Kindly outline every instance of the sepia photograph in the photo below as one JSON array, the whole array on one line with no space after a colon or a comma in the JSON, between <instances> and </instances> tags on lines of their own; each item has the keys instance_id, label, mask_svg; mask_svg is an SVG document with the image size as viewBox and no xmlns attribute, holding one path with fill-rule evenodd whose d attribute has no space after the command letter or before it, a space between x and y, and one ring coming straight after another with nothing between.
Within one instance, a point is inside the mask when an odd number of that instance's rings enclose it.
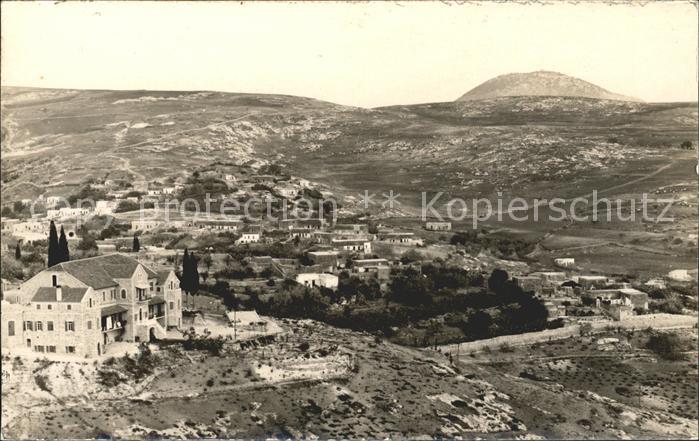
<instances>
[{"instance_id":1,"label":"sepia photograph","mask_svg":"<svg viewBox=\"0 0 699 441\"><path fill-rule=\"evenodd\" d=\"M698 305L699 221L699 1L521 1L1 1L0 6L1 411L0 440L420 440L697 439L699 435Z\"/></svg>"}]
</instances>

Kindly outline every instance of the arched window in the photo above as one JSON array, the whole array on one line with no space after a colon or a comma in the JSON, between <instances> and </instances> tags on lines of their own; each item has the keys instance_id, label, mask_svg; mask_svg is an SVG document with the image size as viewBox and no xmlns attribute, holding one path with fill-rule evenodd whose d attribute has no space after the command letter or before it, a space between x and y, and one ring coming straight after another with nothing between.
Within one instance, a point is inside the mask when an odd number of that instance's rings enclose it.
<instances>
[{"instance_id":1,"label":"arched window","mask_svg":"<svg viewBox=\"0 0 699 441\"><path fill-rule=\"evenodd\" d=\"M121 291L121 297L122 299L126 299L126 291L127 290L123 289Z\"/></svg>"}]
</instances>

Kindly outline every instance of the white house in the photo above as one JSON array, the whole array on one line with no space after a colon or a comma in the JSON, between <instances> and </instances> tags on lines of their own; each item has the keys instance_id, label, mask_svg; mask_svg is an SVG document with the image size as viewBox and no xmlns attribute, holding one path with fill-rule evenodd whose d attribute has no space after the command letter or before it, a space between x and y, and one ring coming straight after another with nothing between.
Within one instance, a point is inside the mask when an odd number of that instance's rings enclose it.
<instances>
[{"instance_id":1,"label":"white house","mask_svg":"<svg viewBox=\"0 0 699 441\"><path fill-rule=\"evenodd\" d=\"M236 244L243 244L256 243L260 241L260 233L243 233L241 237L237 240L236 239Z\"/></svg>"},{"instance_id":2,"label":"white house","mask_svg":"<svg viewBox=\"0 0 699 441\"><path fill-rule=\"evenodd\" d=\"M165 224L161 221L151 220L137 220L131 222L131 231L141 231L146 232L151 231Z\"/></svg>"},{"instance_id":3,"label":"white house","mask_svg":"<svg viewBox=\"0 0 699 441\"><path fill-rule=\"evenodd\" d=\"M296 281L300 284L309 287L323 287L335 290L338 288L339 280L338 276L332 274L322 273L301 273L296 276Z\"/></svg>"}]
</instances>

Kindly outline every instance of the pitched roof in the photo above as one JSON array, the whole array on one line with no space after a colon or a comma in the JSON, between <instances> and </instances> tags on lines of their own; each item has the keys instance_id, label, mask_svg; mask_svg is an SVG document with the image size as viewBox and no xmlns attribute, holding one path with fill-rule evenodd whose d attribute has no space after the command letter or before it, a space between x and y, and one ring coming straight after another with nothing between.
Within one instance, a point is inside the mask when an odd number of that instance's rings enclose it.
<instances>
[{"instance_id":1,"label":"pitched roof","mask_svg":"<svg viewBox=\"0 0 699 441\"><path fill-rule=\"evenodd\" d=\"M105 255L65 262L55 265L48 269L56 271L63 271L73 276L82 282L95 289L107 288L118 285L114 279L122 279L130 278L140 264L137 260L119 253ZM142 264L148 274L148 278L154 278L158 276L154 271Z\"/></svg>"},{"instance_id":2,"label":"pitched roof","mask_svg":"<svg viewBox=\"0 0 699 441\"><path fill-rule=\"evenodd\" d=\"M170 270L160 270L162 271L157 271L157 284L160 285L164 284L164 283L167 279L172 271Z\"/></svg>"},{"instance_id":3,"label":"pitched roof","mask_svg":"<svg viewBox=\"0 0 699 441\"><path fill-rule=\"evenodd\" d=\"M79 287L80 288L62 287L62 298L61 302L70 303L80 303L89 288ZM40 287L32 299L33 302L58 302L56 295L56 287Z\"/></svg>"}]
</instances>

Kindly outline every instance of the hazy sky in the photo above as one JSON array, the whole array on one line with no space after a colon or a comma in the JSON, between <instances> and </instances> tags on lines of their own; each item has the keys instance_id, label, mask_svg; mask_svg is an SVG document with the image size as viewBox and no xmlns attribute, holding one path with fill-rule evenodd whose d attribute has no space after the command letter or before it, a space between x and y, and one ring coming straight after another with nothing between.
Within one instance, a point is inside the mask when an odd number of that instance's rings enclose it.
<instances>
[{"instance_id":1,"label":"hazy sky","mask_svg":"<svg viewBox=\"0 0 699 441\"><path fill-rule=\"evenodd\" d=\"M186 3L2 3L2 84L45 87L118 89L211 90L289 94L314 97L338 103L368 107L405 103L451 101L487 79L504 73L554 70L590 81L614 92L634 96L649 101L697 101L697 9L688 1L640 5L591 3L539 5L507 4L486 2L461 4L427 3L336 4Z\"/></svg>"}]
</instances>

